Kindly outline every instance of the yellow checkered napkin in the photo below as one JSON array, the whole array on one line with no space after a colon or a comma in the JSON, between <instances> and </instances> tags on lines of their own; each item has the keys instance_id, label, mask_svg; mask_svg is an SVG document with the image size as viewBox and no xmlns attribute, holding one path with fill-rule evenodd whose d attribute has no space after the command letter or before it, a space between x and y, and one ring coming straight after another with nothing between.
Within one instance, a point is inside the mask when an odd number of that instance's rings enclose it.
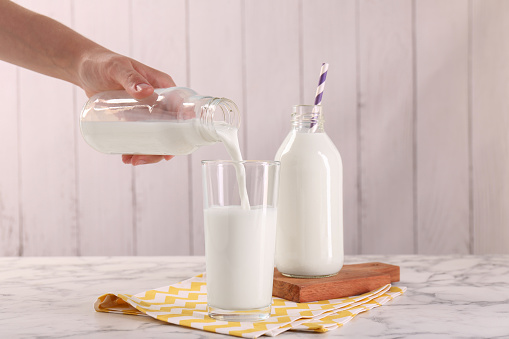
<instances>
[{"instance_id":1,"label":"yellow checkered napkin","mask_svg":"<svg viewBox=\"0 0 509 339\"><path fill-rule=\"evenodd\" d=\"M262 335L275 336L287 330L325 332L342 326L356 315L360 313L382 305L405 292L406 287L396 287L389 284L365 294L357 296L306 303L298 303L275 297L273 301L271 316L266 320L254 322L232 322L220 321L210 318L207 313L207 301L205 275L201 274L192 278L176 284L151 290L134 295L118 294L106 294L98 298L94 306L96 311L150 316L165 322L213 332L248 338L256 338Z\"/></svg>"}]
</instances>

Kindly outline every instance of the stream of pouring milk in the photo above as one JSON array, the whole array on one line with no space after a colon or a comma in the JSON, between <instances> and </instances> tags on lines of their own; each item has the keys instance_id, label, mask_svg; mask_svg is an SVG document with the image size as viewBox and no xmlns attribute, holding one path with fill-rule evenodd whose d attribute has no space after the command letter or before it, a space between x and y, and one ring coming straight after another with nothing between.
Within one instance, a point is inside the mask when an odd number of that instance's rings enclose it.
<instances>
[{"instance_id":1,"label":"stream of pouring milk","mask_svg":"<svg viewBox=\"0 0 509 339\"><path fill-rule=\"evenodd\" d=\"M237 161L243 161L242 157L238 137L238 129L224 123L215 123L215 128L220 140L222 141L226 149L232 160ZM236 172L237 177L237 181L239 188L239 192L241 200L241 205L242 209L250 210L250 206L249 199L247 194L246 185L246 177L245 168L243 164L236 164L234 165Z\"/></svg>"}]
</instances>

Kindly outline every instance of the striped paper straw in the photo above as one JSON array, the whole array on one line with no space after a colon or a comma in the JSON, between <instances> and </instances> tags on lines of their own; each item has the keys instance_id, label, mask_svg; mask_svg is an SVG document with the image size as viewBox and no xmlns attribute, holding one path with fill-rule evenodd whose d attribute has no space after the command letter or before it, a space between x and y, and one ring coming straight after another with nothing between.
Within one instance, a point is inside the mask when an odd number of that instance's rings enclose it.
<instances>
[{"instance_id":1,"label":"striped paper straw","mask_svg":"<svg viewBox=\"0 0 509 339\"><path fill-rule=\"evenodd\" d=\"M327 63L323 63L321 67L320 76L315 98L315 105L320 105L322 101L323 93L329 64Z\"/></svg>"},{"instance_id":2,"label":"striped paper straw","mask_svg":"<svg viewBox=\"0 0 509 339\"><path fill-rule=\"evenodd\" d=\"M329 64L327 63L322 63L319 81L315 97L315 103L314 101L315 107L313 108L313 112L315 113L319 112L319 108L316 106L321 104L322 100L325 83L326 78ZM312 133L316 132L317 126L317 122L318 117L314 117L311 123L309 132Z\"/></svg>"}]
</instances>

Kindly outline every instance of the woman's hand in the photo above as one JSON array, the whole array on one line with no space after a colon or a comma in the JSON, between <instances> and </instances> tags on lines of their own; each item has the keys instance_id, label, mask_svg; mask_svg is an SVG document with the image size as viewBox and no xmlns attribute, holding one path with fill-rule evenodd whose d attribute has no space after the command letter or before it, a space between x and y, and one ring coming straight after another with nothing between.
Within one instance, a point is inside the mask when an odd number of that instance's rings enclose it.
<instances>
[{"instance_id":1,"label":"woman's hand","mask_svg":"<svg viewBox=\"0 0 509 339\"><path fill-rule=\"evenodd\" d=\"M88 97L103 91L124 89L133 97L137 99L142 99L149 96L154 92L154 88L166 88L175 86L173 79L167 74L149 67L139 62L124 56L115 53L105 49L100 48L91 51L87 51L83 57L78 72L78 77L80 86L84 90ZM156 163L164 159L169 160L175 156L170 155L122 155L122 161L126 164L138 165Z\"/></svg>"},{"instance_id":2,"label":"woman's hand","mask_svg":"<svg viewBox=\"0 0 509 339\"><path fill-rule=\"evenodd\" d=\"M89 97L99 92L111 90L125 89L131 96L137 99L141 99L153 94L154 88L164 88L176 86L174 82L170 76L129 58L113 52L84 37L67 27L52 19L29 10L11 1L0 0L0 59L28 69L73 83L83 88ZM124 163L135 165L158 162L163 159L169 160L174 156L137 155L122 156Z\"/></svg>"}]
</instances>

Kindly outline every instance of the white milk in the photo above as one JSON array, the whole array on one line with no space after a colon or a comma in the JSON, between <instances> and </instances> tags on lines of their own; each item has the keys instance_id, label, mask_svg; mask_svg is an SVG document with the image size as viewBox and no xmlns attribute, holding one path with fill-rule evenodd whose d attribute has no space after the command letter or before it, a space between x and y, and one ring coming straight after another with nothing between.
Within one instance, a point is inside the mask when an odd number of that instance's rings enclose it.
<instances>
[{"instance_id":1,"label":"white milk","mask_svg":"<svg viewBox=\"0 0 509 339\"><path fill-rule=\"evenodd\" d=\"M226 310L245 310L262 308L271 304L272 285L274 261L274 252L276 229L276 208L263 209L258 206L252 206L249 211L238 206L228 206L226 207L212 207L204 210L208 300L210 306Z\"/></svg>"},{"instance_id":2,"label":"white milk","mask_svg":"<svg viewBox=\"0 0 509 339\"><path fill-rule=\"evenodd\" d=\"M241 161L243 160L238 139L238 129L228 125L223 124L221 125L216 125L215 128L220 140L222 141L226 149L232 160L237 161ZM234 165L237 177L237 181L239 188L239 192L241 200L241 204L242 208L246 209L250 209L249 199L247 194L246 185L246 178L245 167L242 165Z\"/></svg>"},{"instance_id":3,"label":"white milk","mask_svg":"<svg viewBox=\"0 0 509 339\"><path fill-rule=\"evenodd\" d=\"M95 149L104 153L127 154L152 154L181 155L190 154L201 146L214 143L204 138L200 132L201 128L200 123L197 119L190 119L183 122L175 122L153 121L140 122L112 121L92 122L82 121L81 126L82 134L87 143Z\"/></svg>"},{"instance_id":4,"label":"white milk","mask_svg":"<svg viewBox=\"0 0 509 339\"><path fill-rule=\"evenodd\" d=\"M276 160L281 160L280 171L276 251L276 267L283 273L295 275L316 276L336 274L343 266L342 168L340 154L326 133L300 133L293 131L285 139L276 156Z\"/></svg>"}]
</instances>

